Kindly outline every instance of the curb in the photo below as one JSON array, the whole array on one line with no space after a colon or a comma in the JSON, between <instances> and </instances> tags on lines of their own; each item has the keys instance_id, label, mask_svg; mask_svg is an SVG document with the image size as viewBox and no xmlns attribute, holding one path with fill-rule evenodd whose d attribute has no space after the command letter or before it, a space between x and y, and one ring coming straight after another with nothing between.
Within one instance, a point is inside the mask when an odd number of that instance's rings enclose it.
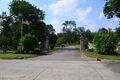
<instances>
[{"instance_id":1,"label":"curb","mask_svg":"<svg viewBox=\"0 0 120 80\"><path fill-rule=\"evenodd\" d=\"M106 62L120 62L120 60L113 60L101 59L101 61ZM81 54L85 57L83 58L90 59L98 61L97 59L99 58L92 58L85 56L81 51Z\"/></svg>"}]
</instances>

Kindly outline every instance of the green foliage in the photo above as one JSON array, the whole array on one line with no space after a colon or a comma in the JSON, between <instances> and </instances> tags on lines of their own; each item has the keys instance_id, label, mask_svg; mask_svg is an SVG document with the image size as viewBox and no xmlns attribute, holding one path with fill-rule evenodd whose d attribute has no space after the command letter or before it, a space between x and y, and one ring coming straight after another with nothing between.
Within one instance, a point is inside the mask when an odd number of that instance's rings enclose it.
<instances>
[{"instance_id":1,"label":"green foliage","mask_svg":"<svg viewBox=\"0 0 120 80\"><path fill-rule=\"evenodd\" d=\"M115 28L116 31L115 32L118 36L120 39L120 27L116 28L118 27Z\"/></svg>"},{"instance_id":2,"label":"green foliage","mask_svg":"<svg viewBox=\"0 0 120 80\"><path fill-rule=\"evenodd\" d=\"M108 30L103 27L104 28L100 28L98 31L99 34L101 32L108 33Z\"/></svg>"},{"instance_id":3,"label":"green foliage","mask_svg":"<svg viewBox=\"0 0 120 80\"><path fill-rule=\"evenodd\" d=\"M57 45L61 45L63 43L61 38L58 38L57 42L56 43Z\"/></svg>"},{"instance_id":4,"label":"green foliage","mask_svg":"<svg viewBox=\"0 0 120 80\"><path fill-rule=\"evenodd\" d=\"M14 50L13 54L17 54L19 52L15 51Z\"/></svg>"},{"instance_id":5,"label":"green foliage","mask_svg":"<svg viewBox=\"0 0 120 80\"><path fill-rule=\"evenodd\" d=\"M50 44L51 51L52 50L53 50L55 46L54 44Z\"/></svg>"},{"instance_id":6,"label":"green foliage","mask_svg":"<svg viewBox=\"0 0 120 80\"><path fill-rule=\"evenodd\" d=\"M114 51L116 47L115 45L118 43L118 39L117 35L113 32L108 32L107 34L102 32L98 34L94 37L93 42L95 49L98 53L103 54L113 54Z\"/></svg>"},{"instance_id":7,"label":"green foliage","mask_svg":"<svg viewBox=\"0 0 120 80\"><path fill-rule=\"evenodd\" d=\"M77 43L77 45L80 45L80 40L78 40Z\"/></svg>"},{"instance_id":8,"label":"green foliage","mask_svg":"<svg viewBox=\"0 0 120 80\"><path fill-rule=\"evenodd\" d=\"M71 34L72 32L72 30L75 26L76 28L76 22L74 21L64 21L66 22L62 24L63 28L62 29L63 33L67 33L64 35L66 35L66 39L69 44L70 44L71 35L73 37Z\"/></svg>"},{"instance_id":9,"label":"green foliage","mask_svg":"<svg viewBox=\"0 0 120 80\"><path fill-rule=\"evenodd\" d=\"M90 40L87 38L85 38L85 42L89 42Z\"/></svg>"},{"instance_id":10,"label":"green foliage","mask_svg":"<svg viewBox=\"0 0 120 80\"><path fill-rule=\"evenodd\" d=\"M61 43L61 47L64 47L66 45L62 44Z\"/></svg>"},{"instance_id":11,"label":"green foliage","mask_svg":"<svg viewBox=\"0 0 120 80\"><path fill-rule=\"evenodd\" d=\"M0 45L12 45L17 46L20 40L21 36L21 21L23 17L24 19L29 21L30 23L30 25L29 26L24 24L22 30L22 35L24 36L29 33L36 36L36 38L40 41L45 41L47 35L48 37L49 35L50 40L50 44L55 44L57 39L57 37L55 33L55 30L51 24L50 25L46 25L42 20L44 20L45 16L45 12L42 10L41 10L35 6L24 0L12 0L9 5L10 15L11 16L7 16L6 12L3 12L1 16L0 14L1 21L2 21L0 25L4 27L1 30L1 35L4 35L2 36L0 36ZM4 36L4 38L2 37Z\"/></svg>"},{"instance_id":12,"label":"green foliage","mask_svg":"<svg viewBox=\"0 0 120 80\"><path fill-rule=\"evenodd\" d=\"M105 4L103 12L105 15L105 17L106 15L108 19L113 18L114 15L119 18L120 18L120 7L119 3L120 5L120 0L104 0L107 1Z\"/></svg>"},{"instance_id":13,"label":"green foliage","mask_svg":"<svg viewBox=\"0 0 120 80\"><path fill-rule=\"evenodd\" d=\"M38 41L36 37L35 36L28 33L29 34L27 34L23 37L22 38L21 40L20 38L19 47L18 49L21 51L26 51L27 54L29 50L30 51L34 50L34 48L38 45Z\"/></svg>"},{"instance_id":14,"label":"green foliage","mask_svg":"<svg viewBox=\"0 0 120 80\"><path fill-rule=\"evenodd\" d=\"M93 49L86 49L86 51L93 52L95 50Z\"/></svg>"},{"instance_id":15,"label":"green foliage","mask_svg":"<svg viewBox=\"0 0 120 80\"><path fill-rule=\"evenodd\" d=\"M88 28L84 33L83 35L85 39L85 41L86 41L89 42L87 41L92 42L93 40L94 34L93 36L91 32Z\"/></svg>"},{"instance_id":16,"label":"green foliage","mask_svg":"<svg viewBox=\"0 0 120 80\"><path fill-rule=\"evenodd\" d=\"M9 7L11 15L12 16L13 16L18 19L21 20L23 19L21 18L24 18L32 22L34 22L42 20L45 18L45 14L44 11L41 10L35 6L24 0L12 0L12 2L10 2Z\"/></svg>"}]
</instances>

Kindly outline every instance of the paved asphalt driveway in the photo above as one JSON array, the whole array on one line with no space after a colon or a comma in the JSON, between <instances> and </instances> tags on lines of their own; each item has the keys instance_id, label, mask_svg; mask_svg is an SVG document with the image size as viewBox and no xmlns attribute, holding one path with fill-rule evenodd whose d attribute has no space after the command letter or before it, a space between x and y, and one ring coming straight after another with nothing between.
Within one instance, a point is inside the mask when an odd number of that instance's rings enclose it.
<instances>
[{"instance_id":1,"label":"paved asphalt driveway","mask_svg":"<svg viewBox=\"0 0 120 80\"><path fill-rule=\"evenodd\" d=\"M18 59L10 60L6 60L0 59L0 80L120 80L120 63L107 62L103 62L92 60L86 59L72 46L68 46L68 47L52 52L46 55L33 58L24 59L20 60Z\"/></svg>"}]
</instances>

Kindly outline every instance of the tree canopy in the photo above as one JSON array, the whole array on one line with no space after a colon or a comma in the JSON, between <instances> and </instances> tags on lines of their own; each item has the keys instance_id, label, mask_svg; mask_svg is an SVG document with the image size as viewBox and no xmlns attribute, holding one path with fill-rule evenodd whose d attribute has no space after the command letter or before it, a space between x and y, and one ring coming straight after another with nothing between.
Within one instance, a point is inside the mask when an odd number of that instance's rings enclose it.
<instances>
[{"instance_id":1,"label":"tree canopy","mask_svg":"<svg viewBox=\"0 0 120 80\"><path fill-rule=\"evenodd\" d=\"M67 34L64 34L66 37L67 42L70 44L70 40L71 34L72 29L76 27L76 22L74 21L64 21L66 22L62 24L63 28L62 29L63 32Z\"/></svg>"},{"instance_id":2,"label":"tree canopy","mask_svg":"<svg viewBox=\"0 0 120 80\"><path fill-rule=\"evenodd\" d=\"M103 11L103 12L105 15L105 17L106 15L108 19L113 18L114 15L119 18L120 18L120 0L104 0L107 1L105 4Z\"/></svg>"},{"instance_id":3,"label":"tree canopy","mask_svg":"<svg viewBox=\"0 0 120 80\"><path fill-rule=\"evenodd\" d=\"M45 12L42 10L41 10L35 6L24 0L12 0L9 5L10 15L6 15L6 12L3 12L0 16L0 23L1 23L0 25L4 27L1 30L0 40L2 40L0 43L1 45L5 44L4 45L8 46L9 43L9 45L13 45L17 46L19 42L21 37L21 30L22 18L26 20L29 20L27 21L31 24L29 26L27 25L23 25L23 33L22 35L25 36L25 34L31 33L30 34L35 36L39 41L45 41L47 35L48 37L49 35L50 39L54 38L54 40L50 40L50 43L54 43L54 45L57 39L57 37L55 33L55 30L51 24L50 25L46 25L46 23L42 21L45 19ZM3 41L4 39L4 42L1 42Z\"/></svg>"}]
</instances>

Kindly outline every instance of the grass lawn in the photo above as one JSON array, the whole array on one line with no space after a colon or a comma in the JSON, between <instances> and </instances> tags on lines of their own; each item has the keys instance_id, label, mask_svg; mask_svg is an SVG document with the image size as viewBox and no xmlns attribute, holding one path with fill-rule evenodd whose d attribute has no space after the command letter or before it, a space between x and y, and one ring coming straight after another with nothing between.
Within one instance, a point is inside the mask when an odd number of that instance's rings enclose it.
<instances>
[{"instance_id":1,"label":"grass lawn","mask_svg":"<svg viewBox=\"0 0 120 80\"><path fill-rule=\"evenodd\" d=\"M88 52L90 53L84 52L85 56L92 58L98 58L110 60L120 60L120 51L115 51L119 54L117 55L105 55L97 54L94 52ZM78 46L79 45L75 45L75 47L80 53L80 45Z\"/></svg>"},{"instance_id":2,"label":"grass lawn","mask_svg":"<svg viewBox=\"0 0 120 80\"><path fill-rule=\"evenodd\" d=\"M25 58L38 56L41 54L14 54L15 51L6 51L6 53L2 53L4 52L1 50L0 51L0 58L10 58L8 59L12 58L10 59L14 58L25 57Z\"/></svg>"},{"instance_id":3,"label":"grass lawn","mask_svg":"<svg viewBox=\"0 0 120 80\"><path fill-rule=\"evenodd\" d=\"M108 55L96 54L95 52L91 52L88 54L84 54L88 57L93 58L98 58L111 60L120 60L120 51L115 51L119 54L117 55Z\"/></svg>"},{"instance_id":4,"label":"grass lawn","mask_svg":"<svg viewBox=\"0 0 120 80\"><path fill-rule=\"evenodd\" d=\"M22 57L26 58L33 57L40 56L40 53L32 54L13 54L17 51L12 50L10 51L6 51L6 53L3 53L3 50L0 50L0 58L5 59L5 58L8 59L13 59ZM62 48L64 47L56 47L52 50L49 51L51 52Z\"/></svg>"},{"instance_id":5,"label":"grass lawn","mask_svg":"<svg viewBox=\"0 0 120 80\"><path fill-rule=\"evenodd\" d=\"M107 55L95 54L84 54L88 57L93 58L98 58L111 60L120 60L120 56L116 55Z\"/></svg>"}]
</instances>

